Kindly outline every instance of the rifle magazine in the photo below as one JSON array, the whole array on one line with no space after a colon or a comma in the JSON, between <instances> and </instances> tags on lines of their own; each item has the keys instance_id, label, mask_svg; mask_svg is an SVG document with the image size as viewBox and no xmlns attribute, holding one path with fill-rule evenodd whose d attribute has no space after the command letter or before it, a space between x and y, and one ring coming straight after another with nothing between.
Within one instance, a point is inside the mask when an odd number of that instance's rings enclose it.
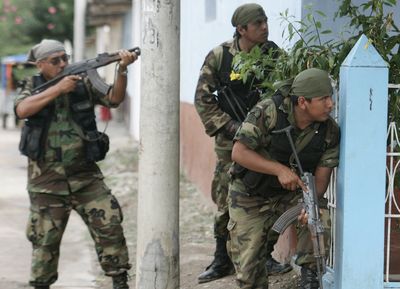
<instances>
[{"instance_id":1,"label":"rifle magazine","mask_svg":"<svg viewBox=\"0 0 400 289\"><path fill-rule=\"evenodd\" d=\"M280 234L281 234L285 231L287 227L295 221L296 221L301 212L303 208L303 203L300 203L295 206L289 209L285 212L277 219L271 229Z\"/></svg>"}]
</instances>

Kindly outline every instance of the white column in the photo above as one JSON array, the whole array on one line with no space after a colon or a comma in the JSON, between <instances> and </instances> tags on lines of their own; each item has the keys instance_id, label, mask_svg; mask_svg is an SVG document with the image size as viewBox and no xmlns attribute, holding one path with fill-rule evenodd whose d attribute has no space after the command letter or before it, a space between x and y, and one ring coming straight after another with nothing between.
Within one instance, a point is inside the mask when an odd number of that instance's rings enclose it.
<instances>
[{"instance_id":1,"label":"white column","mask_svg":"<svg viewBox=\"0 0 400 289\"><path fill-rule=\"evenodd\" d=\"M81 60L84 58L85 42L85 28L86 22L85 24L86 4L86 0L74 0L74 25L73 48L74 46L73 53L73 61L76 62Z\"/></svg>"},{"instance_id":2,"label":"white column","mask_svg":"<svg viewBox=\"0 0 400 289\"><path fill-rule=\"evenodd\" d=\"M139 128L140 112L141 86L141 57L134 64L132 68L133 82L133 94L131 97L131 107L130 130L134 138L138 140L140 136ZM133 0L132 10L133 19L132 24L133 38L133 47L137 46L141 47L142 15L141 0Z\"/></svg>"},{"instance_id":3,"label":"white column","mask_svg":"<svg viewBox=\"0 0 400 289\"><path fill-rule=\"evenodd\" d=\"M142 0L142 51L141 60L142 64L140 133L139 166L138 228L136 289L179 289L179 60L180 0L160 1L150 1Z\"/></svg>"}]
</instances>

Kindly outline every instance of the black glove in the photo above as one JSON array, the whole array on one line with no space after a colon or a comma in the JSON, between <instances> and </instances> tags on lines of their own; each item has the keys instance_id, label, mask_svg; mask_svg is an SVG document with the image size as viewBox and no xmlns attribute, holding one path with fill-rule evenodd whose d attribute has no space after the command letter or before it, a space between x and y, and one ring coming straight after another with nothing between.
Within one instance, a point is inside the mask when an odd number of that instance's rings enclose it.
<instances>
[{"instance_id":1,"label":"black glove","mask_svg":"<svg viewBox=\"0 0 400 289\"><path fill-rule=\"evenodd\" d=\"M234 137L241 123L239 121L231 120L223 126L222 131L223 135L227 138L231 140L233 140Z\"/></svg>"}]
</instances>

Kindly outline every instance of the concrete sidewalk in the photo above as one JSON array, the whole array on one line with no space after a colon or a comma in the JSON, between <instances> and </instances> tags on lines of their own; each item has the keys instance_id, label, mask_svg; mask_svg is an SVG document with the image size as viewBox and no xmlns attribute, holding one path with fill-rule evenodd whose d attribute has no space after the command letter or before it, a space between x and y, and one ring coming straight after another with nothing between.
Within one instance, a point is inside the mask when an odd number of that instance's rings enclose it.
<instances>
[{"instance_id":1,"label":"concrete sidewalk","mask_svg":"<svg viewBox=\"0 0 400 289\"><path fill-rule=\"evenodd\" d=\"M27 158L19 154L18 147L20 133L19 129L12 129L4 130L0 128L0 179L1 183L0 198L0 289L13 289L28 288L31 256L31 245L25 236L25 229L29 211L29 201L26 189L26 173ZM95 288L96 268L93 268L91 259L94 249L91 239L84 224L74 211L70 219L62 242L59 272L59 280L50 288L59 289L80 289Z\"/></svg>"}]
</instances>

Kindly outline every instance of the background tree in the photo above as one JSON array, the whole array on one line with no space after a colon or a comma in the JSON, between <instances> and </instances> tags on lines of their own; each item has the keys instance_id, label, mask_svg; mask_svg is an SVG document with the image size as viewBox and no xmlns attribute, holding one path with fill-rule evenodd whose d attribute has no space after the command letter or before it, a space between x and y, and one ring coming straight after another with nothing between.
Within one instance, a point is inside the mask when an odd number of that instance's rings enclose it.
<instances>
[{"instance_id":1,"label":"background tree","mask_svg":"<svg viewBox=\"0 0 400 289\"><path fill-rule=\"evenodd\" d=\"M4 0L0 2L0 32L2 36L2 44L0 47L0 57L13 54L26 53L31 46L37 43L44 38L51 38L63 41L69 39L72 43L73 35L73 0L33 0L29 1L21 0Z\"/></svg>"},{"instance_id":2,"label":"background tree","mask_svg":"<svg viewBox=\"0 0 400 289\"><path fill-rule=\"evenodd\" d=\"M36 43L39 42L44 38L49 38L61 41L68 40L72 42L73 38L73 0L66 0L62 1L56 0L34 0L31 5L32 5L31 12L33 17L27 18L21 27L29 36L31 41Z\"/></svg>"}]
</instances>

